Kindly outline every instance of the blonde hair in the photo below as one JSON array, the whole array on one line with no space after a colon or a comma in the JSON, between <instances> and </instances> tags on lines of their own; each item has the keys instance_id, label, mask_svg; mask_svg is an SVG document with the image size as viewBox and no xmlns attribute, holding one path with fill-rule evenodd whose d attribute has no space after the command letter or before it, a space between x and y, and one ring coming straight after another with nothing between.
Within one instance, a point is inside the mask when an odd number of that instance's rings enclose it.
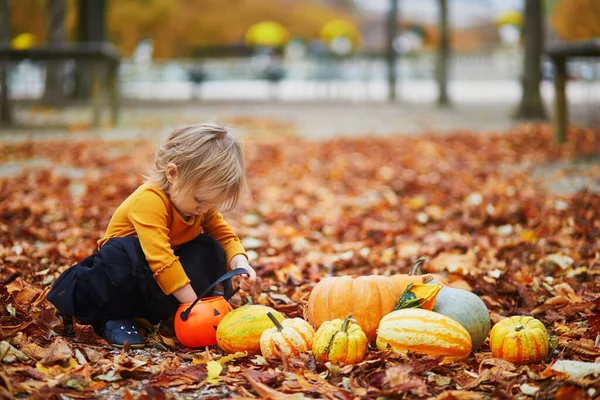
<instances>
[{"instance_id":1,"label":"blonde hair","mask_svg":"<svg viewBox=\"0 0 600 400\"><path fill-rule=\"evenodd\" d=\"M240 197L241 192L246 189L246 182L242 148L230 130L219 125L205 123L186 126L174 130L156 152L154 162L144 177L146 183L172 194L170 186L166 176L166 168L171 162L177 166L179 181L178 192L189 193L200 184L207 186L207 196L219 200L219 209L230 210L235 207Z\"/></svg>"}]
</instances>

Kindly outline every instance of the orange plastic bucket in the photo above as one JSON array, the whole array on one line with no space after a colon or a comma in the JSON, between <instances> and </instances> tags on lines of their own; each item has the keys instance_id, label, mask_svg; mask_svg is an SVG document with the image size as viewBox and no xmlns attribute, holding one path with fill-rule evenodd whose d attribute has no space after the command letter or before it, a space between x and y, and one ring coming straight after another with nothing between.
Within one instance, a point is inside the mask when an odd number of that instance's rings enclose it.
<instances>
[{"instance_id":1,"label":"orange plastic bucket","mask_svg":"<svg viewBox=\"0 0 600 400\"><path fill-rule=\"evenodd\" d=\"M216 330L218 325L221 320L232 308L230 304L221 296L214 296L201 299L192 309L185 321L180 318L181 315L192 303L185 303L180 305L174 320L175 331L178 339L184 346L192 348L216 345Z\"/></svg>"},{"instance_id":2,"label":"orange plastic bucket","mask_svg":"<svg viewBox=\"0 0 600 400\"><path fill-rule=\"evenodd\" d=\"M221 296L203 297L209 292L219 283L236 275L243 274L247 274L247 270L240 268L228 272L212 284L192 303L181 303L177 311L174 320L174 325L176 336L180 343L187 347L193 348L216 345L216 331L219 323L222 319L232 308L228 302L229 298ZM236 294L237 290L230 295Z\"/></svg>"}]
</instances>

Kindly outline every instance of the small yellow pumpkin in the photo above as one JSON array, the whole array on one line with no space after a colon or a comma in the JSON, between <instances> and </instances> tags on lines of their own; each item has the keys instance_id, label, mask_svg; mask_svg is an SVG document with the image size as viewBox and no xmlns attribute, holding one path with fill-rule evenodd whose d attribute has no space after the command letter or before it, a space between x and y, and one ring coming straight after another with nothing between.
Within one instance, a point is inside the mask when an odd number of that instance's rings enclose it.
<instances>
[{"instance_id":1,"label":"small yellow pumpkin","mask_svg":"<svg viewBox=\"0 0 600 400\"><path fill-rule=\"evenodd\" d=\"M269 311L267 315L276 327L265 330L260 337L260 344L261 354L267 359L272 359L285 357L296 356L304 352L311 350L315 332L311 325L301 318L285 319L281 322Z\"/></svg>"},{"instance_id":2,"label":"small yellow pumpkin","mask_svg":"<svg viewBox=\"0 0 600 400\"><path fill-rule=\"evenodd\" d=\"M547 356L549 344L547 330L541 321L529 316L514 316L503 319L494 325L490 333L490 346L493 356L510 362L519 365L543 360Z\"/></svg>"},{"instance_id":3,"label":"small yellow pumpkin","mask_svg":"<svg viewBox=\"0 0 600 400\"><path fill-rule=\"evenodd\" d=\"M410 282L399 299L397 304L394 309L395 310L410 308L420 308L428 310L432 310L436 303L436 299L438 294L442 288L443 285L438 283L436 284L414 283Z\"/></svg>"},{"instance_id":4,"label":"small yellow pumpkin","mask_svg":"<svg viewBox=\"0 0 600 400\"><path fill-rule=\"evenodd\" d=\"M323 362L329 361L333 364L354 364L363 360L366 354L368 338L359 325L351 322L351 312L344 320L340 319L334 319L323 323L319 328L315 334L313 342L313 354L316 360Z\"/></svg>"}]
</instances>

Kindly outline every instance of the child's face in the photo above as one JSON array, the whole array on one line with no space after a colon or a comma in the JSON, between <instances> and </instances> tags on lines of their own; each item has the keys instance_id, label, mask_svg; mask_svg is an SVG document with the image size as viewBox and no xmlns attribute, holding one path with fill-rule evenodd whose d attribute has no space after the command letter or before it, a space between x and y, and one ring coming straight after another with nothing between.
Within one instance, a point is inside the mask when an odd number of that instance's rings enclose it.
<instances>
[{"instance_id":1,"label":"child's face","mask_svg":"<svg viewBox=\"0 0 600 400\"><path fill-rule=\"evenodd\" d=\"M200 185L197 185L189 191L184 191L180 190L181 184L178 168L173 164L169 164L166 169L166 176L170 186L169 192L169 196L174 207L186 218L199 215L204 214L211 208L216 206L217 200L213 198L213 195L207 195L208 191Z\"/></svg>"},{"instance_id":2,"label":"child's face","mask_svg":"<svg viewBox=\"0 0 600 400\"><path fill-rule=\"evenodd\" d=\"M216 206L216 200L205 197L206 191L201 188L196 188L187 193L175 192L170 195L170 198L173 205L183 216L187 218L204 214L211 208Z\"/></svg>"}]
</instances>

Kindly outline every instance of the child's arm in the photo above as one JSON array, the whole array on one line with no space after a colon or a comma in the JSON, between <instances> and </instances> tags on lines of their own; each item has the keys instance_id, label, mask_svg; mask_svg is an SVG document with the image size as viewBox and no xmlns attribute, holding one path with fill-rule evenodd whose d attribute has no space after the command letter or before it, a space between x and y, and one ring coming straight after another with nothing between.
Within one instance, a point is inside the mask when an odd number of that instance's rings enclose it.
<instances>
[{"instance_id":1,"label":"child's arm","mask_svg":"<svg viewBox=\"0 0 600 400\"><path fill-rule=\"evenodd\" d=\"M155 279L163 292L167 295L174 294L178 300L195 300L196 296L190 285L190 281L170 244L169 238L168 217L167 205L160 195L152 190L147 190L139 195L132 203L129 209L128 217L134 228L147 261Z\"/></svg>"},{"instance_id":2,"label":"child's arm","mask_svg":"<svg viewBox=\"0 0 600 400\"><path fill-rule=\"evenodd\" d=\"M203 228L205 232L215 238L223 247L226 253L227 265L229 269L242 268L246 269L248 273L240 283L241 290L248 290L256 283L256 273L253 268L249 265L248 259L243 246L238 236L232 230L219 212L215 208L211 208L206 214L203 224Z\"/></svg>"},{"instance_id":3,"label":"child's arm","mask_svg":"<svg viewBox=\"0 0 600 400\"><path fill-rule=\"evenodd\" d=\"M180 303L190 303L196 300L197 296L191 285L192 284L187 284L181 288L174 291L173 294L177 299Z\"/></svg>"},{"instance_id":4,"label":"child's arm","mask_svg":"<svg viewBox=\"0 0 600 400\"><path fill-rule=\"evenodd\" d=\"M246 259L247 264L247 258L245 250L238 236L233 231L224 219L221 213L214 208L211 208L206 214L202 224L204 231L218 241L224 249L226 254L226 263L228 267L232 267L231 262L234 256L243 255Z\"/></svg>"}]
</instances>

